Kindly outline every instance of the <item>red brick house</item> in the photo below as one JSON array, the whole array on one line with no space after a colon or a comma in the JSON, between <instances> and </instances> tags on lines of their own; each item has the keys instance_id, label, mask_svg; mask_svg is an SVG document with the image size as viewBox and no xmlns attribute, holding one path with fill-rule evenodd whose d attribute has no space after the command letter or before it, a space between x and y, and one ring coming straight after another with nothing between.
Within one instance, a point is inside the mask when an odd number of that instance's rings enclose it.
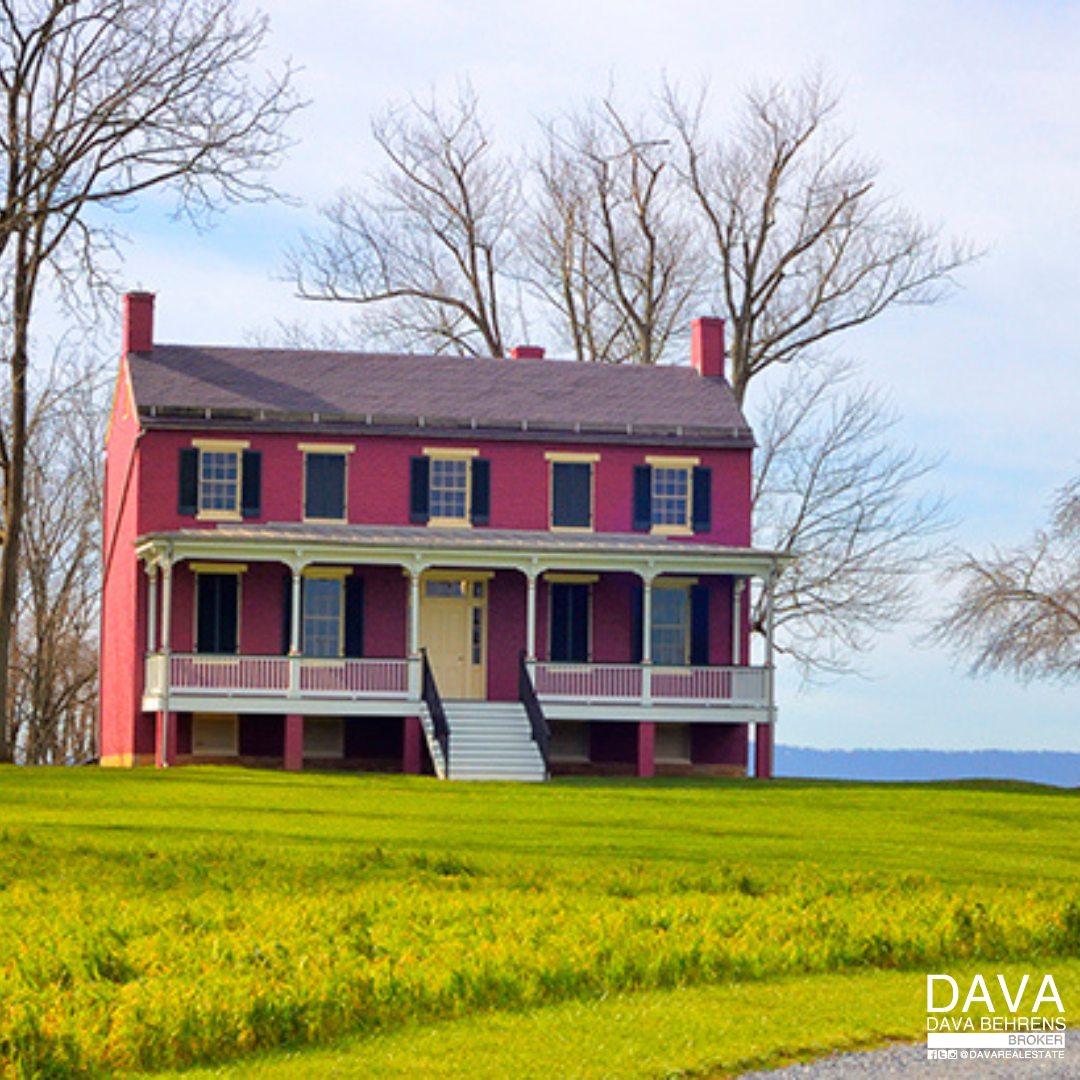
<instances>
[{"instance_id":1,"label":"red brick house","mask_svg":"<svg viewBox=\"0 0 1080 1080\"><path fill-rule=\"evenodd\" d=\"M691 367L619 367L546 361L540 349L520 348L511 360L163 345L153 342L153 296L127 295L123 351L108 439L105 500L101 723L102 764L217 762L429 771L451 778L541 779L559 772L744 774L755 727L755 773L770 776L775 713L770 643L762 666L750 664L747 584L756 577L769 588L779 559L750 546L751 434L724 377L723 322L694 323Z\"/></svg>"}]
</instances>

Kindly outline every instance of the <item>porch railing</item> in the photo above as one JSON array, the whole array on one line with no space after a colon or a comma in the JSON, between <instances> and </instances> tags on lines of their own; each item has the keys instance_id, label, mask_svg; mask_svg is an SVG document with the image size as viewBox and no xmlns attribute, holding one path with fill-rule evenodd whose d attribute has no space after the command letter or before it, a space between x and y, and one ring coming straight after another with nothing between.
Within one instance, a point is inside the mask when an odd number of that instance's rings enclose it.
<instances>
[{"instance_id":1,"label":"porch railing","mask_svg":"<svg viewBox=\"0 0 1080 1080\"><path fill-rule=\"evenodd\" d=\"M536 693L542 702L693 704L766 707L771 699L771 669L766 667L672 667L653 665L601 664L581 664L538 661L530 664Z\"/></svg>"},{"instance_id":2,"label":"porch railing","mask_svg":"<svg viewBox=\"0 0 1080 1080\"><path fill-rule=\"evenodd\" d=\"M535 690L525 653L520 655L519 668L519 700L524 708L529 720L533 739L536 743L544 762L545 769L550 775L550 744L551 732Z\"/></svg>"},{"instance_id":3,"label":"porch railing","mask_svg":"<svg viewBox=\"0 0 1080 1080\"><path fill-rule=\"evenodd\" d=\"M406 659L347 659L279 656L237 656L175 653L168 656L154 654L146 658L146 694L161 695L166 688L166 671L169 692L226 697L252 696L319 697L350 699L381 698L408 700L410 696L410 664L419 662Z\"/></svg>"}]
</instances>

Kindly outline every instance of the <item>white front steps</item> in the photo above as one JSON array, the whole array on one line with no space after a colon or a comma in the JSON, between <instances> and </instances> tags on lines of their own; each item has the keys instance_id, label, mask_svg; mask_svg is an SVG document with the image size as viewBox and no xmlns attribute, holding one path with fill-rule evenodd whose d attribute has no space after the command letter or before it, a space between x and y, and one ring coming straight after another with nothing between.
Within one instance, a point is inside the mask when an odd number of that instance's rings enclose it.
<instances>
[{"instance_id":1,"label":"white front steps","mask_svg":"<svg viewBox=\"0 0 1080 1080\"><path fill-rule=\"evenodd\" d=\"M541 752L532 737L531 725L524 707L519 702L444 701L444 708L450 732L450 762L448 777L454 780L499 780L541 782L548 778Z\"/></svg>"}]
</instances>

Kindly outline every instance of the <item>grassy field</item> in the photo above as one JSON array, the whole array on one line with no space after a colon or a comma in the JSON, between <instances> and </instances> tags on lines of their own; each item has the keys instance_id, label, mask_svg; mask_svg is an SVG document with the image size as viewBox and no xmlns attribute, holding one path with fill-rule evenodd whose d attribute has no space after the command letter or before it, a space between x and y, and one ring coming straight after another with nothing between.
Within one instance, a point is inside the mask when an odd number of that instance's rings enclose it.
<instances>
[{"instance_id":1,"label":"grassy field","mask_svg":"<svg viewBox=\"0 0 1080 1080\"><path fill-rule=\"evenodd\" d=\"M701 1076L827 1049L916 1036L924 1020L926 971L1053 971L1068 995L1080 985L1080 798L1076 793L1016 785L854 785L801 782L565 782L542 786L444 784L422 779L184 769L166 773L0 769L0 1053L5 1075L66 1077L169 1070L248 1059L228 1075L458 1075Z\"/></svg>"}]
</instances>

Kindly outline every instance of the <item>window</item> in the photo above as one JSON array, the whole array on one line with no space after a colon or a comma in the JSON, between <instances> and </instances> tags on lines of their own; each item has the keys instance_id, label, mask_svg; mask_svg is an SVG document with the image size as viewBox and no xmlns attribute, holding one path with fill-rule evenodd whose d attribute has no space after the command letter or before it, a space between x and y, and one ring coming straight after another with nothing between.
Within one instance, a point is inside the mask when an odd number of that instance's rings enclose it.
<instances>
[{"instance_id":1,"label":"window","mask_svg":"<svg viewBox=\"0 0 1080 1080\"><path fill-rule=\"evenodd\" d=\"M689 519L690 470L688 468L656 467L652 469L652 527L686 527Z\"/></svg>"},{"instance_id":2,"label":"window","mask_svg":"<svg viewBox=\"0 0 1080 1080\"><path fill-rule=\"evenodd\" d=\"M195 713L192 720L192 753L196 756L236 756L239 751L239 721L237 715L217 714L201 714Z\"/></svg>"},{"instance_id":3,"label":"window","mask_svg":"<svg viewBox=\"0 0 1080 1080\"><path fill-rule=\"evenodd\" d=\"M688 663L689 651L690 608L688 588L658 588L653 591L652 606L652 634L651 647L653 664L679 667Z\"/></svg>"},{"instance_id":4,"label":"window","mask_svg":"<svg viewBox=\"0 0 1080 1080\"><path fill-rule=\"evenodd\" d=\"M303 732L303 758L308 759L339 759L344 757L345 742L344 737L344 722L340 717L305 717Z\"/></svg>"},{"instance_id":5,"label":"window","mask_svg":"<svg viewBox=\"0 0 1080 1080\"><path fill-rule=\"evenodd\" d=\"M304 517L309 520L326 520L341 521L346 519L346 473L347 457L345 452L324 452L307 450L305 456Z\"/></svg>"},{"instance_id":6,"label":"window","mask_svg":"<svg viewBox=\"0 0 1080 1080\"><path fill-rule=\"evenodd\" d=\"M579 529L590 530L593 526L593 466L591 462L553 459L551 463L551 524L553 528Z\"/></svg>"},{"instance_id":7,"label":"window","mask_svg":"<svg viewBox=\"0 0 1080 1080\"><path fill-rule=\"evenodd\" d=\"M303 652L305 656L324 657L338 657L342 655L343 583L341 577L311 577L304 580L303 599Z\"/></svg>"},{"instance_id":8,"label":"window","mask_svg":"<svg viewBox=\"0 0 1080 1080\"><path fill-rule=\"evenodd\" d=\"M712 531L712 468L699 466L697 458L648 458L647 464L634 466L633 530L673 534L705 533Z\"/></svg>"},{"instance_id":9,"label":"window","mask_svg":"<svg viewBox=\"0 0 1080 1080\"><path fill-rule=\"evenodd\" d=\"M247 450L248 443L238 441L196 440L193 447L180 449L178 513L210 520L229 520L261 516L261 452Z\"/></svg>"},{"instance_id":10,"label":"window","mask_svg":"<svg viewBox=\"0 0 1080 1080\"><path fill-rule=\"evenodd\" d=\"M465 520L467 515L468 498L469 461L460 459L447 460L436 458L431 461L430 480L430 513L432 518L442 519Z\"/></svg>"},{"instance_id":11,"label":"window","mask_svg":"<svg viewBox=\"0 0 1080 1080\"><path fill-rule=\"evenodd\" d=\"M199 512L238 513L240 497L240 455L238 451L215 451L205 450L200 453L199 466Z\"/></svg>"},{"instance_id":12,"label":"window","mask_svg":"<svg viewBox=\"0 0 1080 1080\"><path fill-rule=\"evenodd\" d=\"M477 457L477 451L460 449L426 449L423 456L411 458L410 491L410 520L415 523L437 526L486 525L490 523L490 461Z\"/></svg>"}]
</instances>

